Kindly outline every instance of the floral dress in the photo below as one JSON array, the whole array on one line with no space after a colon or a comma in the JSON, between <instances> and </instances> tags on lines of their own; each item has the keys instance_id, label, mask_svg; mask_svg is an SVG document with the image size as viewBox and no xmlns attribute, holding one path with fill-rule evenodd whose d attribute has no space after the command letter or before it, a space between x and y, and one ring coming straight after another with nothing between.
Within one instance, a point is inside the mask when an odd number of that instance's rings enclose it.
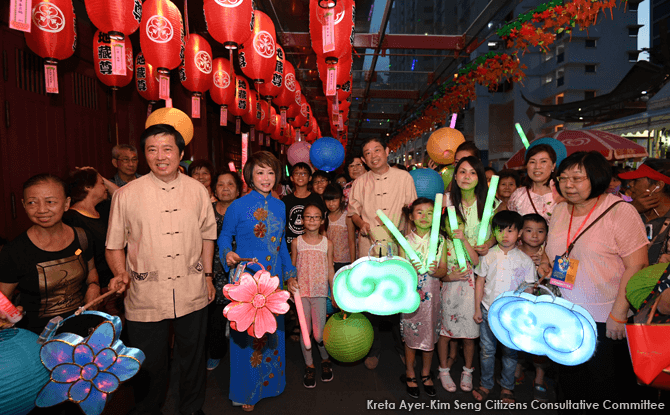
<instances>
[{"instance_id":1,"label":"floral dress","mask_svg":"<svg viewBox=\"0 0 670 415\"><path fill-rule=\"evenodd\" d=\"M552 191L544 195L540 195L525 187L520 187L513 192L508 201L507 206L508 210L516 212L523 216L524 215L538 212L549 224L554 207L558 204L556 202L560 197L558 194L552 180L550 183L550 187Z\"/></svg>"},{"instance_id":2,"label":"floral dress","mask_svg":"<svg viewBox=\"0 0 670 415\"><path fill-rule=\"evenodd\" d=\"M471 261L468 261L468 280L443 283L441 291L442 301L442 324L440 335L452 338L460 338L473 339L479 337L479 326L473 319L475 308L475 277ZM459 220L459 228L462 229L468 241L472 246L476 245L480 222L478 215L476 200L470 207L461 206L461 211L465 219L465 224ZM446 242L448 274L459 268L453 241L449 238ZM493 207L494 211L500 202L496 201Z\"/></svg>"},{"instance_id":3,"label":"floral dress","mask_svg":"<svg viewBox=\"0 0 670 415\"><path fill-rule=\"evenodd\" d=\"M273 275L278 275L281 282L280 289L288 278L296 277L296 271L292 264L285 240L285 230L286 224L284 203L270 195L266 197L253 190L247 195L234 201L227 209L218 243L220 250L220 259L225 271L230 271L224 258L233 248L233 237L237 244L236 253L243 258L256 258ZM256 339L245 332L230 330L230 354L231 358L229 398L236 403L254 405L262 398L277 396L282 393L285 387L285 338L284 315L277 315L277 331L272 334L267 334L260 339ZM250 264L249 268L252 273L261 268Z\"/></svg>"},{"instance_id":4,"label":"floral dress","mask_svg":"<svg viewBox=\"0 0 670 415\"><path fill-rule=\"evenodd\" d=\"M427 272L418 276L417 290L421 299L419 307L414 313L401 313L400 326L401 334L406 345L410 348L425 351L432 351L439 337L441 323L440 304L440 278L431 277ZM407 238L410 245L415 251L423 263L426 264L429 249L430 233L420 237L413 231ZM444 238L440 234L436 258L441 259L445 242Z\"/></svg>"}]
</instances>

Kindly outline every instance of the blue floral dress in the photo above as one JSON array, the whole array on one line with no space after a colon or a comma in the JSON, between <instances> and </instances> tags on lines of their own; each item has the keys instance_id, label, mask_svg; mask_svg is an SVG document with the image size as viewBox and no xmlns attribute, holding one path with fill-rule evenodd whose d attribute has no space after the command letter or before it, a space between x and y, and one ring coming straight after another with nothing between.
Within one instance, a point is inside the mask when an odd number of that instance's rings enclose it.
<instances>
[{"instance_id":1,"label":"blue floral dress","mask_svg":"<svg viewBox=\"0 0 670 415\"><path fill-rule=\"evenodd\" d=\"M427 272L418 276L418 283L417 290L421 299L419 307L415 312L407 314L401 313L400 330L405 343L409 348L425 351L432 351L439 337L441 323L440 290L440 279L430 276ZM422 262L426 263L429 249L430 233L420 237L413 231L407 238L410 245L417 253ZM445 240L440 234L438 242L437 256L438 262L442 257Z\"/></svg>"},{"instance_id":2,"label":"blue floral dress","mask_svg":"<svg viewBox=\"0 0 670 415\"><path fill-rule=\"evenodd\" d=\"M255 190L247 195L234 201L227 209L218 243L221 262L225 270L229 270L225 260L226 254L233 249L232 242L234 237L237 245L235 252L242 258L256 258L273 275L278 275L282 283L288 279L296 276L296 271L292 264L285 240L285 204L269 194L266 198ZM256 339L245 332L230 331L231 377L229 399L240 404L254 405L262 398L277 396L282 393L285 387L285 338L284 315L277 315L277 331L273 334L267 334L260 339ZM248 267L252 273L261 268L252 265Z\"/></svg>"}]
</instances>

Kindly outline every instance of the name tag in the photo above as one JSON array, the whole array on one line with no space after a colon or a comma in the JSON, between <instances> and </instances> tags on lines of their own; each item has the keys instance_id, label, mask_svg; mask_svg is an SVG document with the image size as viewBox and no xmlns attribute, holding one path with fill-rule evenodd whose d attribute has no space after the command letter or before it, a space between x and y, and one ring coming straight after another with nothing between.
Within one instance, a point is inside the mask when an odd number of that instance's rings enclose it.
<instances>
[{"instance_id":1,"label":"name tag","mask_svg":"<svg viewBox=\"0 0 670 415\"><path fill-rule=\"evenodd\" d=\"M567 258L560 256L556 256L550 282L550 284L563 288L572 290L575 284L579 261L575 259Z\"/></svg>"}]
</instances>

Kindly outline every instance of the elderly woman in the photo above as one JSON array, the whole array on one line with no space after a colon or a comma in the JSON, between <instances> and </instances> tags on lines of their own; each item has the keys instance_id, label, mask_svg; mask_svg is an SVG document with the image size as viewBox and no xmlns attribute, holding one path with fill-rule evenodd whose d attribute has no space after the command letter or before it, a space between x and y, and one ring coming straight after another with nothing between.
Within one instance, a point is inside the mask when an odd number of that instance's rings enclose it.
<instances>
[{"instance_id":1,"label":"elderly woman","mask_svg":"<svg viewBox=\"0 0 670 415\"><path fill-rule=\"evenodd\" d=\"M206 160L202 159L192 162L189 166L188 171L188 175L192 177L198 181L203 184L208 191L212 203L216 202L217 200L213 190L212 181L216 173L214 168L212 164Z\"/></svg>"},{"instance_id":2,"label":"elderly woman","mask_svg":"<svg viewBox=\"0 0 670 415\"><path fill-rule=\"evenodd\" d=\"M273 275L279 276L280 288L290 285L297 288L296 270L292 263L285 239L286 219L284 203L272 196L271 192L281 175L279 160L271 152L262 151L252 154L244 168L244 179L252 190L245 196L233 202L227 209L218 243L222 263L226 271L238 264L244 258L255 258ZM241 404L244 411L252 411L256 403L263 398L277 396L283 392L286 383L285 370L285 336L283 315L276 315L277 325L275 334L267 334L260 339L255 339L244 332L230 331L231 376L229 397L235 403ZM253 264L248 265L254 272L260 268ZM233 238L237 247L233 248Z\"/></svg>"},{"instance_id":3,"label":"elderly woman","mask_svg":"<svg viewBox=\"0 0 670 415\"><path fill-rule=\"evenodd\" d=\"M207 370L214 370L219 364L221 359L226 353L228 347L225 335L227 321L222 313L224 308L230 301L225 298L222 291L223 287L229 282L228 274L224 270L220 257L218 244L216 244L214 253L213 270L214 276L213 281L216 291L216 300L209 305L208 339L208 353ZM224 171L217 174L215 181L215 195L218 201L213 203L217 226L217 235L221 233L225 215L229 206L240 196L242 188L242 180L236 172Z\"/></svg>"},{"instance_id":4,"label":"elderly woman","mask_svg":"<svg viewBox=\"0 0 670 415\"><path fill-rule=\"evenodd\" d=\"M39 334L52 317L60 316L64 318L71 315L81 306L97 297L101 293L94 261L94 243L91 234L80 228L74 228L63 223L62 218L64 213L70 207L70 198L66 196L65 184L60 178L47 174L40 174L29 179L24 183L22 204L33 225L26 231L4 247L0 253L0 292L11 299L17 287L21 295L19 304L26 313L17 326Z\"/></svg>"},{"instance_id":5,"label":"elderly woman","mask_svg":"<svg viewBox=\"0 0 670 415\"><path fill-rule=\"evenodd\" d=\"M579 260L573 289L561 289L562 297L585 308L597 323L597 346L594 356L586 363L574 367L560 366L559 389L563 391L563 398L576 402L585 398L588 402L619 401L629 386L625 383L634 379L625 339L625 323L628 317L629 304L626 299L625 287L631 276L647 265L647 240L642 222L634 207L615 196L605 193L611 180L611 167L599 152L577 152L566 158L558 168L559 193L567 200L554 208L549 231L546 252L553 262L561 256L572 261Z\"/></svg>"}]
</instances>

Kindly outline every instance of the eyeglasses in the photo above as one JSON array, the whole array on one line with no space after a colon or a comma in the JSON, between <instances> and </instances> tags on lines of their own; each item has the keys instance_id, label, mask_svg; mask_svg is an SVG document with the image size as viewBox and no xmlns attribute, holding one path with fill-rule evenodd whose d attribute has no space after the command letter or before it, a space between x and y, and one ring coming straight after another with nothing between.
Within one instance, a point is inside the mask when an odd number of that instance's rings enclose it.
<instances>
[{"instance_id":1,"label":"eyeglasses","mask_svg":"<svg viewBox=\"0 0 670 415\"><path fill-rule=\"evenodd\" d=\"M322 179L320 180L315 180L314 179L313 184L328 184L329 182L328 180Z\"/></svg>"},{"instance_id":2,"label":"eyeglasses","mask_svg":"<svg viewBox=\"0 0 670 415\"><path fill-rule=\"evenodd\" d=\"M136 163L138 162L138 158L136 157L134 158L117 158L118 161L125 163L130 163L128 162Z\"/></svg>"},{"instance_id":3,"label":"eyeglasses","mask_svg":"<svg viewBox=\"0 0 670 415\"><path fill-rule=\"evenodd\" d=\"M562 176L557 178L558 183L561 184L567 184L568 181L574 184L580 183L583 182L588 179L588 176L582 176L564 177Z\"/></svg>"},{"instance_id":4,"label":"eyeglasses","mask_svg":"<svg viewBox=\"0 0 670 415\"><path fill-rule=\"evenodd\" d=\"M322 219L322 217L320 216L304 216L304 219L310 221L318 221Z\"/></svg>"},{"instance_id":5,"label":"eyeglasses","mask_svg":"<svg viewBox=\"0 0 670 415\"><path fill-rule=\"evenodd\" d=\"M292 174L294 175L292 176L302 177L309 176L309 173L305 172L296 172Z\"/></svg>"},{"instance_id":6,"label":"eyeglasses","mask_svg":"<svg viewBox=\"0 0 670 415\"><path fill-rule=\"evenodd\" d=\"M363 167L363 164L357 164L353 163L349 165L349 168L355 167L353 168Z\"/></svg>"}]
</instances>

